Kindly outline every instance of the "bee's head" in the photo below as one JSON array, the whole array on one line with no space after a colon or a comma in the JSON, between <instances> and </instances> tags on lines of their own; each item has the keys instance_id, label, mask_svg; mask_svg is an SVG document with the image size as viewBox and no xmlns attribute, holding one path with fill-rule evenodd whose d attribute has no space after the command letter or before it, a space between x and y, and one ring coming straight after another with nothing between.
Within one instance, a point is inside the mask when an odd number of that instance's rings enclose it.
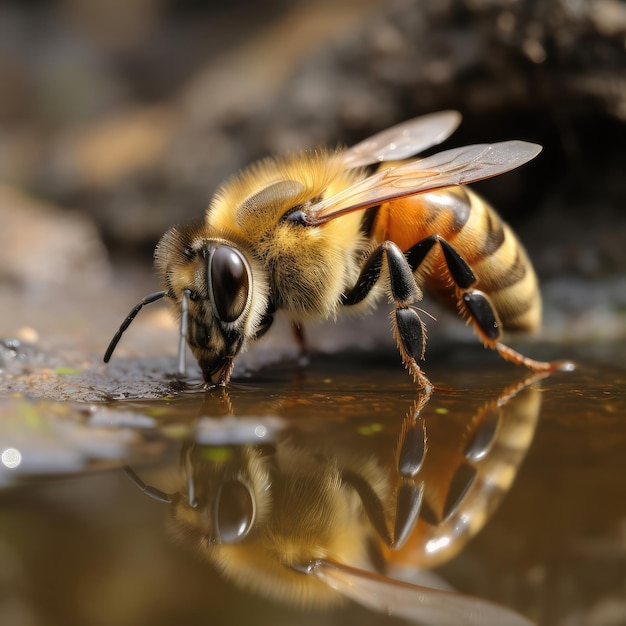
<instances>
[{"instance_id":1,"label":"bee's head","mask_svg":"<svg viewBox=\"0 0 626 626\"><path fill-rule=\"evenodd\" d=\"M248 540L259 524L264 524L269 512L271 497L268 459L256 447L243 445L211 446L185 444L181 450L181 472L185 482L172 498L173 527L181 536L195 539L199 545L210 552L220 545L232 545Z\"/></svg>"},{"instance_id":2,"label":"bee's head","mask_svg":"<svg viewBox=\"0 0 626 626\"><path fill-rule=\"evenodd\" d=\"M198 227L190 226L185 228L174 227L165 234L156 248L155 262L163 277L168 295L175 303L181 318L182 328L186 328L187 343L198 362L207 383L223 385L227 383L232 371L234 359L244 346L246 341L257 336L262 330L268 308L267 283L260 268L242 250L240 246L226 239L203 236Z\"/></svg>"}]
</instances>

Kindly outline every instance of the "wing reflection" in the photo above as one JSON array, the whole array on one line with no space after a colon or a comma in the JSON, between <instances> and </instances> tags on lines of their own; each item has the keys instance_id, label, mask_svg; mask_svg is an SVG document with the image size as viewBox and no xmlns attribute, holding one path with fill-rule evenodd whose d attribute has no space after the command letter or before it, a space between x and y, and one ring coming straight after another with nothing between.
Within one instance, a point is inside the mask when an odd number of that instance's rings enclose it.
<instances>
[{"instance_id":1,"label":"wing reflection","mask_svg":"<svg viewBox=\"0 0 626 626\"><path fill-rule=\"evenodd\" d=\"M484 525L510 487L534 435L542 398L536 384L546 374L534 374L511 386L479 408L472 418L447 414L426 396L418 397L406 415L398 432L371 432L367 446L357 439L349 423L313 434L301 425L268 429L262 442L251 436L243 443L240 429L230 443L219 428L202 429L202 436L182 444L180 455L180 481L176 493L168 494L147 485L128 467L129 476L147 494L170 504L172 533L240 586L270 597L304 607L329 607L348 597L367 606L420 622L452 624L528 624L527 620L487 602L406 582L417 569L434 567L455 555ZM232 428L234 422L224 419L225 429ZM380 446L371 444L378 437Z\"/></svg>"},{"instance_id":2,"label":"wing reflection","mask_svg":"<svg viewBox=\"0 0 626 626\"><path fill-rule=\"evenodd\" d=\"M531 622L510 610L480 599L453 592L416 585L345 565L321 560L311 562L307 572L322 581L347 597L373 610L406 619L413 623L435 626L465 626L469 625L492 626L531 626Z\"/></svg>"}]
</instances>

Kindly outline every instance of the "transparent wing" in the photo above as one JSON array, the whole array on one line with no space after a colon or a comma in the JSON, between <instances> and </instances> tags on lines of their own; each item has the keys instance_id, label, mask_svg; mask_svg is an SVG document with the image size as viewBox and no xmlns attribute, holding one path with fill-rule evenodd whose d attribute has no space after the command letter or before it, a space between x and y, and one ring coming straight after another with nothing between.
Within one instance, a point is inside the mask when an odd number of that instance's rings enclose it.
<instances>
[{"instance_id":1,"label":"transparent wing","mask_svg":"<svg viewBox=\"0 0 626 626\"><path fill-rule=\"evenodd\" d=\"M347 597L369 609L405 619L410 623L434 626L532 626L532 622L520 615L506 608L481 599L454 592L440 590L395 580L378 574L372 573L329 561L319 560L310 564L307 572Z\"/></svg>"},{"instance_id":2,"label":"transparent wing","mask_svg":"<svg viewBox=\"0 0 626 626\"><path fill-rule=\"evenodd\" d=\"M413 156L426 149L442 142L454 132L461 120L461 115L456 111L443 111L412 119L382 131L370 137L346 150L343 156L345 166L349 169L373 164L390 160L401 160Z\"/></svg>"},{"instance_id":3,"label":"transparent wing","mask_svg":"<svg viewBox=\"0 0 626 626\"><path fill-rule=\"evenodd\" d=\"M536 144L515 140L489 144L478 144L447 150L425 158L380 171L360 181L346 189L311 206L307 211L307 220L310 225L319 225L346 213L367 208L389 200L430 191L444 187L471 183L503 173L522 165L538 155L542 148Z\"/></svg>"}]
</instances>

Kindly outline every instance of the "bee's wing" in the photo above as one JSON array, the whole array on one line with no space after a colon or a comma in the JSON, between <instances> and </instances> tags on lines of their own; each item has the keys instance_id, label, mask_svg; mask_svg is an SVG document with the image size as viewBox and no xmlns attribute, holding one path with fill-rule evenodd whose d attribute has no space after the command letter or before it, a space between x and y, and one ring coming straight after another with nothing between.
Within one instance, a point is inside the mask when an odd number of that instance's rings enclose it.
<instances>
[{"instance_id":1,"label":"bee's wing","mask_svg":"<svg viewBox=\"0 0 626 626\"><path fill-rule=\"evenodd\" d=\"M488 144L478 144L447 150L425 158L380 171L329 197L311 206L307 211L308 224L319 225L352 211L361 210L394 199L430 191L444 187L470 183L494 176L518 167L538 155L542 148L536 144L517 140Z\"/></svg>"},{"instance_id":2,"label":"bee's wing","mask_svg":"<svg viewBox=\"0 0 626 626\"><path fill-rule=\"evenodd\" d=\"M330 561L319 560L313 562L308 569L308 573L354 601L370 609L407 620L414 624L457 626L532 626L532 622L511 610L481 599L454 592L440 590L392 579L382 575L368 572Z\"/></svg>"},{"instance_id":3,"label":"bee's wing","mask_svg":"<svg viewBox=\"0 0 626 626\"><path fill-rule=\"evenodd\" d=\"M442 142L456 129L461 120L461 115L456 111L441 111L412 119L382 131L368 138L346 150L343 155L343 160L347 169L365 166L385 161L405 159Z\"/></svg>"}]
</instances>

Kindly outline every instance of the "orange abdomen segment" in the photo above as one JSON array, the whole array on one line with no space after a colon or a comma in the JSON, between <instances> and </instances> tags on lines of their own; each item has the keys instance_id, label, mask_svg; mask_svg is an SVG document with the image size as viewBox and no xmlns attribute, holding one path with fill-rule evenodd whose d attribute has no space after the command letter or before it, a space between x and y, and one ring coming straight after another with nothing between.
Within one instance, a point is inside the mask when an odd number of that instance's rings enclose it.
<instances>
[{"instance_id":1,"label":"orange abdomen segment","mask_svg":"<svg viewBox=\"0 0 626 626\"><path fill-rule=\"evenodd\" d=\"M372 230L372 238L378 242L391 240L405 251L426 237L436 233L453 245L473 270L478 280L473 287L484 292L492 302L506 330L534 330L539 327L541 315L541 300L536 274L522 245L511 229L484 200L467 188L459 186L403 198L381 205ZM457 307L461 291L452 282L440 250L437 246L416 273L419 284L451 306Z\"/></svg>"}]
</instances>

